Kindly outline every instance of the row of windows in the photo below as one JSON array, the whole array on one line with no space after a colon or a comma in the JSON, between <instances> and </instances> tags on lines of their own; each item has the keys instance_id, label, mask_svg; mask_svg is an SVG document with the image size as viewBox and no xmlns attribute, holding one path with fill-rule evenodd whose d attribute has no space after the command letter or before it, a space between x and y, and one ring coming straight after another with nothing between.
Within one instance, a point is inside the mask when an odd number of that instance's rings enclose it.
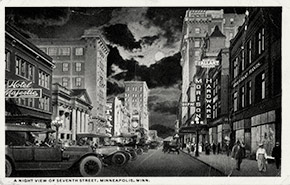
<instances>
[{"instance_id":1,"label":"row of windows","mask_svg":"<svg viewBox=\"0 0 290 185\"><path fill-rule=\"evenodd\" d=\"M143 89L143 87L127 87L127 91L131 91L129 90L134 91L142 91Z\"/></svg>"},{"instance_id":2,"label":"row of windows","mask_svg":"<svg viewBox=\"0 0 290 185\"><path fill-rule=\"evenodd\" d=\"M70 85L70 78L68 77L63 77L62 80L62 86L67 87L71 86ZM82 87L83 83L82 78L80 77L76 77L75 80L75 86L78 87Z\"/></svg>"},{"instance_id":3,"label":"row of windows","mask_svg":"<svg viewBox=\"0 0 290 185\"><path fill-rule=\"evenodd\" d=\"M132 97L139 97L137 96L141 97L144 95L141 93L138 94L132 94ZM130 97L130 94L125 93L125 97Z\"/></svg>"},{"instance_id":4,"label":"row of windows","mask_svg":"<svg viewBox=\"0 0 290 185\"><path fill-rule=\"evenodd\" d=\"M16 98L15 101L17 104L30 107L35 108L38 108L42 110L49 111L50 98L46 96L42 96L44 97L37 99L39 100L38 103L38 107L36 107L35 101L36 102L34 98Z\"/></svg>"},{"instance_id":5,"label":"row of windows","mask_svg":"<svg viewBox=\"0 0 290 185\"><path fill-rule=\"evenodd\" d=\"M257 33L254 38L248 41L245 45L245 48L244 46L240 47L242 48L239 54L233 61L233 78L237 77L240 74L245 70L245 68L251 64L253 60L253 57L257 57L261 55L265 50L265 29L263 28L261 28ZM254 42L252 41L253 39L254 41Z\"/></svg>"},{"instance_id":6,"label":"row of windows","mask_svg":"<svg viewBox=\"0 0 290 185\"><path fill-rule=\"evenodd\" d=\"M233 95L233 107L234 111L237 111L238 109L242 109L252 104L253 99L252 86L252 81L248 81L244 86L240 87L239 92L235 91ZM266 95L266 94L265 73L263 72L256 76L255 81L255 102L259 102L264 99L265 99Z\"/></svg>"},{"instance_id":7,"label":"row of windows","mask_svg":"<svg viewBox=\"0 0 290 185\"><path fill-rule=\"evenodd\" d=\"M75 62L75 71L79 72L82 71L82 63L81 62L77 62L76 64ZM65 63L67 62L63 63L62 64L62 71L64 72L69 71L69 63Z\"/></svg>"},{"instance_id":8,"label":"row of windows","mask_svg":"<svg viewBox=\"0 0 290 185\"><path fill-rule=\"evenodd\" d=\"M16 61L15 59L16 64L15 65L16 71L15 73L20 76L25 78L33 82L34 82L34 75L35 67L31 64L25 60L17 56L16 57Z\"/></svg>"},{"instance_id":9,"label":"row of windows","mask_svg":"<svg viewBox=\"0 0 290 185\"><path fill-rule=\"evenodd\" d=\"M46 49L48 48L40 48L41 50L50 56L70 56L71 54L71 48L69 47L49 47L51 48ZM84 54L84 48L80 47L76 48L74 48L75 53L74 51L75 56L83 56Z\"/></svg>"},{"instance_id":10,"label":"row of windows","mask_svg":"<svg viewBox=\"0 0 290 185\"><path fill-rule=\"evenodd\" d=\"M30 81L35 82L35 66L23 59L18 56L16 56L15 59L15 73L20 76ZM39 85L48 89L50 88L50 75L47 73L41 70L39 70L39 75L38 77L39 79L38 83ZM10 71L10 57L11 53L9 51L5 51L5 66L6 70Z\"/></svg>"}]
</instances>

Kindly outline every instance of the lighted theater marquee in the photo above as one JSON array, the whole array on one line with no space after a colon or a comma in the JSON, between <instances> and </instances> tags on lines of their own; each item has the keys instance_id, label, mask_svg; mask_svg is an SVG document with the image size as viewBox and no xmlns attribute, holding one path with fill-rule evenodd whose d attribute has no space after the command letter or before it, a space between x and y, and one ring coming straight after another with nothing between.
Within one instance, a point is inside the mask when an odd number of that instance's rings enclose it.
<instances>
[{"instance_id":1,"label":"lighted theater marquee","mask_svg":"<svg viewBox=\"0 0 290 185\"><path fill-rule=\"evenodd\" d=\"M42 96L42 89L40 88L32 88L32 82L29 82L21 80L9 80L7 83L5 91L5 98L41 98Z\"/></svg>"}]
</instances>

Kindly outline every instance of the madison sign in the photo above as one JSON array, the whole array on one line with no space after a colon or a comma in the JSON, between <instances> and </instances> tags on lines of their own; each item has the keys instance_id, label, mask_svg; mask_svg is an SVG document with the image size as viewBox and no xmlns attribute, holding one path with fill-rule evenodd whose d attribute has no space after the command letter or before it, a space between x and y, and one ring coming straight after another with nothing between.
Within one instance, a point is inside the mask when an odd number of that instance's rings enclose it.
<instances>
[{"instance_id":1,"label":"madison sign","mask_svg":"<svg viewBox=\"0 0 290 185\"><path fill-rule=\"evenodd\" d=\"M32 82L28 82L20 80L12 80L7 82L7 86L5 90L5 97L8 98L41 98L42 96L42 89L40 88L32 88Z\"/></svg>"}]
</instances>

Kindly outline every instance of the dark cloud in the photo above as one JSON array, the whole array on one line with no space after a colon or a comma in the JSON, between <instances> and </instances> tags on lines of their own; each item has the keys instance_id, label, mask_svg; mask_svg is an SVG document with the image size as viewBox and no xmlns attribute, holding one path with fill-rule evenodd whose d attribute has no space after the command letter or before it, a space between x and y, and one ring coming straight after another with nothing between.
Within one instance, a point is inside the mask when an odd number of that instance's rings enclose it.
<instances>
[{"instance_id":1,"label":"dark cloud","mask_svg":"<svg viewBox=\"0 0 290 185\"><path fill-rule=\"evenodd\" d=\"M141 39L142 40L142 44L147 45L152 45L158 38L159 40L159 36L155 35L156 36L146 36Z\"/></svg>"},{"instance_id":2,"label":"dark cloud","mask_svg":"<svg viewBox=\"0 0 290 185\"><path fill-rule=\"evenodd\" d=\"M63 25L69 20L71 13L70 8L58 8L56 7L52 8L38 7L40 8L30 7L8 7L4 10L6 10L6 15L7 21L13 22L16 24L21 24L40 25L45 27L50 26L59 26Z\"/></svg>"},{"instance_id":3,"label":"dark cloud","mask_svg":"<svg viewBox=\"0 0 290 185\"><path fill-rule=\"evenodd\" d=\"M149 104L149 109L157 112L171 114L177 114L177 111L178 101L170 100L172 101L166 101L154 103L150 105Z\"/></svg>"},{"instance_id":4,"label":"dark cloud","mask_svg":"<svg viewBox=\"0 0 290 185\"><path fill-rule=\"evenodd\" d=\"M111 43L116 44L123 47L128 50L139 49L141 48L140 41L136 41L133 34L131 32L128 28L128 26L124 24L114 24L116 25L111 25L103 28L103 34Z\"/></svg>"}]
</instances>

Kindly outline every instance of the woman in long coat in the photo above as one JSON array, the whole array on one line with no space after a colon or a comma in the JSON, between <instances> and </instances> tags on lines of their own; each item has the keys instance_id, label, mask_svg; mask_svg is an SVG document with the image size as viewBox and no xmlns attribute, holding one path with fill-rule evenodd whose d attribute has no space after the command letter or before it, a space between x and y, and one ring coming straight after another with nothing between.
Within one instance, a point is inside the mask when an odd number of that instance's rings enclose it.
<instances>
[{"instance_id":1,"label":"woman in long coat","mask_svg":"<svg viewBox=\"0 0 290 185\"><path fill-rule=\"evenodd\" d=\"M266 150L264 148L262 142L260 145L259 143L259 147L256 153L256 159L258 163L258 168L260 172L262 172L260 171L266 172L266 165L267 157Z\"/></svg>"}]
</instances>

